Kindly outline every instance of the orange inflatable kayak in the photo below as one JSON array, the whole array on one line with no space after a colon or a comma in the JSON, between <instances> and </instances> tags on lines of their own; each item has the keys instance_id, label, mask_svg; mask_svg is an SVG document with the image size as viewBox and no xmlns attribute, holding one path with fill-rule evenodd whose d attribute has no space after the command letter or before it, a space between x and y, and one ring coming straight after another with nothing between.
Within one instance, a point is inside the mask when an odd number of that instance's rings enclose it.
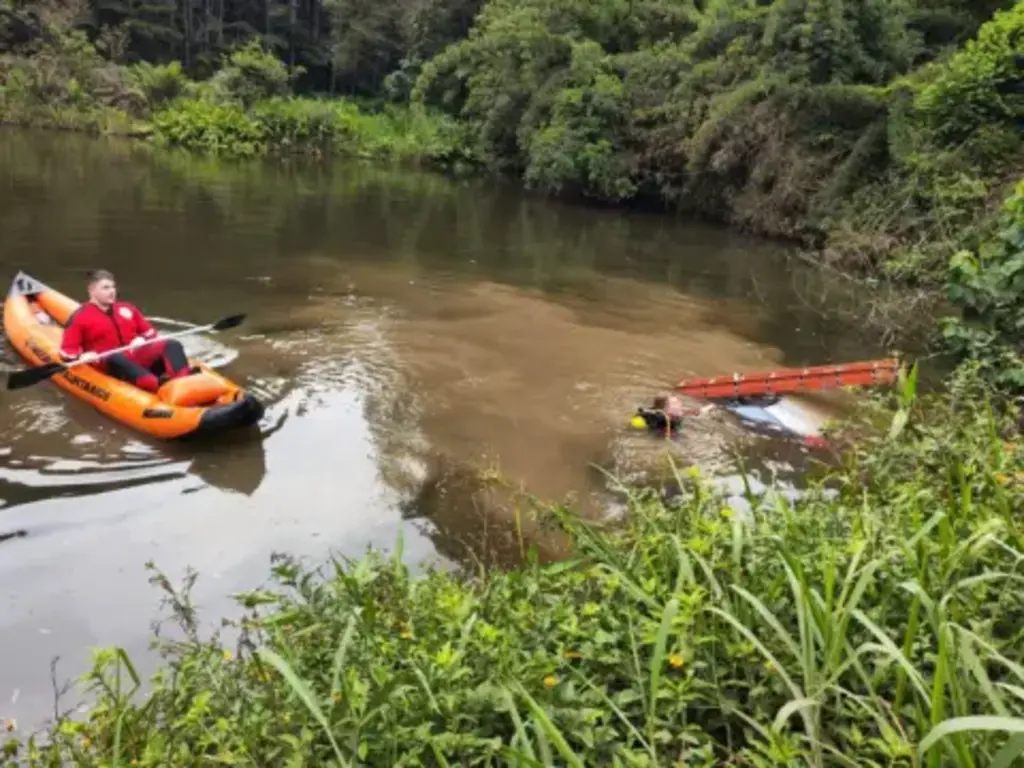
<instances>
[{"instance_id":1,"label":"orange inflatable kayak","mask_svg":"<svg viewBox=\"0 0 1024 768\"><path fill-rule=\"evenodd\" d=\"M157 393L151 393L107 374L90 365L79 365L54 375L52 379L59 387L121 423L157 438L170 439L208 435L253 426L262 416L265 408L254 396L207 366L190 360L197 372L165 383ZM3 320L5 333L11 345L30 365L37 366L60 361L59 350L64 324L80 303L46 286L20 271L12 283L4 305Z\"/></svg>"}]
</instances>

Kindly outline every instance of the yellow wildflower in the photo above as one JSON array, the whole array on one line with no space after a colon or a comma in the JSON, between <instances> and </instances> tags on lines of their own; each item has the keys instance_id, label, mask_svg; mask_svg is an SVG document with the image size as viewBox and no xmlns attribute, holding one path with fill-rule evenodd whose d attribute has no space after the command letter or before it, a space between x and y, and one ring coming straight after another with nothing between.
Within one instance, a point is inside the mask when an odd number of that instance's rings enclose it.
<instances>
[{"instance_id":1,"label":"yellow wildflower","mask_svg":"<svg viewBox=\"0 0 1024 768\"><path fill-rule=\"evenodd\" d=\"M550 676L545 677L543 681L544 685L548 688L553 688L558 682L558 678L552 675L548 675Z\"/></svg>"},{"instance_id":2,"label":"yellow wildflower","mask_svg":"<svg viewBox=\"0 0 1024 768\"><path fill-rule=\"evenodd\" d=\"M231 660L232 656L231 652L227 650L223 650L223 657L225 661L227 661Z\"/></svg>"},{"instance_id":3,"label":"yellow wildflower","mask_svg":"<svg viewBox=\"0 0 1024 768\"><path fill-rule=\"evenodd\" d=\"M682 667L684 663L684 659L679 655L673 655L669 656L669 663L672 667L677 668Z\"/></svg>"},{"instance_id":4,"label":"yellow wildflower","mask_svg":"<svg viewBox=\"0 0 1024 768\"><path fill-rule=\"evenodd\" d=\"M406 630L408 631L403 631L401 634L401 638L406 640L411 639L412 635L411 631Z\"/></svg>"}]
</instances>

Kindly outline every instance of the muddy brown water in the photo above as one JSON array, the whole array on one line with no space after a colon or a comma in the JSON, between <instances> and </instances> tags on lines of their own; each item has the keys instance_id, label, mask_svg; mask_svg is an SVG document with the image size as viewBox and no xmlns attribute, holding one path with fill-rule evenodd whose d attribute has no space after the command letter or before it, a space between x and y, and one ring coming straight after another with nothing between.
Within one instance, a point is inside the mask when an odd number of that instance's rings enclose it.
<instances>
[{"instance_id":1,"label":"muddy brown water","mask_svg":"<svg viewBox=\"0 0 1024 768\"><path fill-rule=\"evenodd\" d=\"M145 578L148 559L178 581L190 565L201 573L195 596L210 618L232 612L228 594L263 583L272 552L289 552L319 564L333 551L356 557L369 546L391 548L401 531L407 560L453 562L468 550L513 560L526 538L546 557L557 556L559 543L502 510L490 511L473 473L495 473L544 500L574 498L583 515L600 515L607 508L606 481L595 466L627 474L649 441L624 429L633 408L679 377L869 358L886 352L836 311L862 300L791 259L785 248L660 215L593 210L524 194L511 186L354 164L225 163L77 136L0 131L0 278L6 283L19 268L66 292L81 296L83 271L98 265L115 271L122 293L170 331L242 310L249 318L238 331L188 341L187 348L256 392L269 406L258 437L202 447L161 444L126 430L47 384L0 395L0 717L18 718L22 730L51 714L50 660L59 655L59 679L85 672L91 647L117 644L143 655L160 597ZM676 449L678 460L720 469L739 430L723 419L709 418L694 426ZM792 466L775 454L760 466ZM6 371L21 364L6 350Z\"/></svg>"}]
</instances>

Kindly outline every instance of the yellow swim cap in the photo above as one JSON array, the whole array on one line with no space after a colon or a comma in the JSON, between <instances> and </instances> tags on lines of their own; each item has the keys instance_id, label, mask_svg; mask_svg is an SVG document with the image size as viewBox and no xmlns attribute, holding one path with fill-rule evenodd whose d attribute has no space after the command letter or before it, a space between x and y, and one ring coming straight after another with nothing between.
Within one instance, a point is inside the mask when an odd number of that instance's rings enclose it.
<instances>
[{"instance_id":1,"label":"yellow swim cap","mask_svg":"<svg viewBox=\"0 0 1024 768\"><path fill-rule=\"evenodd\" d=\"M641 415L637 415L632 418L630 425L636 429L643 429L647 428L647 422Z\"/></svg>"}]
</instances>

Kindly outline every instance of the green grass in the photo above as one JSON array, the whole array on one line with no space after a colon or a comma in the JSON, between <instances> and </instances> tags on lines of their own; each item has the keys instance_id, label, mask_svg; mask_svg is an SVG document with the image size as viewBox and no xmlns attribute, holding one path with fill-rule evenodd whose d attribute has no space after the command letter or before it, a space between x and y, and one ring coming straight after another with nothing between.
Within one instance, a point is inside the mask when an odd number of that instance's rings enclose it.
<instances>
[{"instance_id":1,"label":"green grass","mask_svg":"<svg viewBox=\"0 0 1024 768\"><path fill-rule=\"evenodd\" d=\"M447 165L464 156L459 149L459 132L453 121L416 108L394 107L375 113L364 112L356 104L343 100L328 100L279 96L261 101L247 109L238 104L222 104L202 98L182 99L170 103L152 117L153 137L159 143L225 156L240 157L293 152L318 155L329 153L381 160L417 161Z\"/></svg>"},{"instance_id":2,"label":"green grass","mask_svg":"<svg viewBox=\"0 0 1024 768\"><path fill-rule=\"evenodd\" d=\"M460 129L451 119L414 107L389 107L379 112L364 111L354 103L340 99L280 97L262 100L248 108L236 103L219 103L211 99L183 97L159 106L152 115L139 118L101 104L45 106L11 98L0 104L0 124L145 138L160 146L177 147L224 158L244 158L277 154L332 155L442 167L467 166L475 161L462 147Z\"/></svg>"},{"instance_id":3,"label":"green grass","mask_svg":"<svg viewBox=\"0 0 1024 768\"><path fill-rule=\"evenodd\" d=\"M219 636L200 637L185 589L177 594L158 571L153 579L169 593L187 640L162 645L167 660L147 698L136 697L138 678L122 651L102 650L88 679L97 698L86 719L62 722L36 743L7 746L30 765L481 765L1008 766L1024 754L1024 537L1024 462L1006 434L1013 419L985 405L987 394L974 377L962 373L945 394L916 400L911 381L888 408L876 403L845 429L852 442L842 469L826 471L821 488L742 522L692 471L680 472L683 500L669 505L646 492L633 492L626 522L602 528L584 524L565 509L544 509L550 523L573 534L577 555L556 565L457 575L436 570L415 578L402 562L401 549L313 572L286 558L273 565L274 587L237 596L247 613L229 650Z\"/></svg>"}]
</instances>

